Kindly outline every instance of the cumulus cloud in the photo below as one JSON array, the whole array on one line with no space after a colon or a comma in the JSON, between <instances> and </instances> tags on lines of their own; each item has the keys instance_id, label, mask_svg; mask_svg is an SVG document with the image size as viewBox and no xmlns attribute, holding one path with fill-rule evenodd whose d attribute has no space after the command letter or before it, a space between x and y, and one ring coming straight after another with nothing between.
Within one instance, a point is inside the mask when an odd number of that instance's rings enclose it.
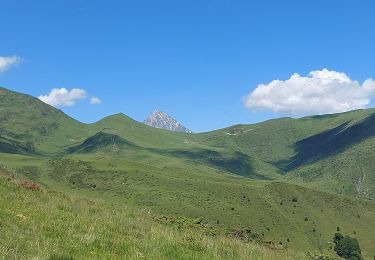
<instances>
[{"instance_id":1,"label":"cumulus cloud","mask_svg":"<svg viewBox=\"0 0 375 260\"><path fill-rule=\"evenodd\" d=\"M281 114L294 116L333 113L343 112L355 109L364 108L369 104L371 98L375 96L375 81L372 79L368 79L361 84L357 81L353 80L344 73L322 69L324 70L310 72L307 76L302 76L296 73L286 80L274 80L267 84L259 84L245 99L245 106L250 109L255 110L269 110Z\"/></svg>"},{"instance_id":2,"label":"cumulus cloud","mask_svg":"<svg viewBox=\"0 0 375 260\"><path fill-rule=\"evenodd\" d=\"M11 66L19 64L21 62L21 58L17 56L13 56L7 57L0 56L0 73L5 71L11 67Z\"/></svg>"},{"instance_id":3,"label":"cumulus cloud","mask_svg":"<svg viewBox=\"0 0 375 260\"><path fill-rule=\"evenodd\" d=\"M90 103L93 105L101 104L102 101L98 98L96 97L91 97L90 99Z\"/></svg>"},{"instance_id":4,"label":"cumulus cloud","mask_svg":"<svg viewBox=\"0 0 375 260\"><path fill-rule=\"evenodd\" d=\"M86 90L74 88L70 90L70 91L65 88L55 88L50 91L48 95L43 95L39 96L39 99L44 102L50 105L55 106L72 106L79 100L86 99L87 97Z\"/></svg>"}]
</instances>

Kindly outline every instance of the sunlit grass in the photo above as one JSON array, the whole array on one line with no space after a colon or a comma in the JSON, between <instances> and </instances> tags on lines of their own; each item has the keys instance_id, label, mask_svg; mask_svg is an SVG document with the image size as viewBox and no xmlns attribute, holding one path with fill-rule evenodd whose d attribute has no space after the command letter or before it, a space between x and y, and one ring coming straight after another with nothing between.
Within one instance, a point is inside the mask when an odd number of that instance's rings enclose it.
<instances>
[{"instance_id":1,"label":"sunlit grass","mask_svg":"<svg viewBox=\"0 0 375 260\"><path fill-rule=\"evenodd\" d=\"M14 180L8 181L5 177L0 177L0 254L3 259L130 259L307 259L305 253L297 253L290 250L272 250L263 246L251 243L244 243L234 238L230 238L224 235L212 236L207 236L198 230L185 228L181 229L155 222L150 212L140 211L130 207L111 205L102 201L73 197L45 190L30 190L15 184Z\"/></svg>"}]
</instances>

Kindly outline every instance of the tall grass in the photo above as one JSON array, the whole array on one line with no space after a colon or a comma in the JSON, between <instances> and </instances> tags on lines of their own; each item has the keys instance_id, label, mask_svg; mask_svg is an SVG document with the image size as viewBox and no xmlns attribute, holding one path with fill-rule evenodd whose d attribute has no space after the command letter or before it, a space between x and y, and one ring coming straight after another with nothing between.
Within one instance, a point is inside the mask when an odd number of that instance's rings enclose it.
<instances>
[{"instance_id":1,"label":"tall grass","mask_svg":"<svg viewBox=\"0 0 375 260\"><path fill-rule=\"evenodd\" d=\"M180 229L155 222L151 214L147 211L141 211L130 207L111 205L102 201L67 196L62 194L45 190L36 190L28 189L12 181L0 176L0 254L3 259L308 259L304 253L297 253L290 250L275 250L256 244L242 242L234 238L229 238L224 235L208 236L197 230L186 228Z\"/></svg>"}]
</instances>

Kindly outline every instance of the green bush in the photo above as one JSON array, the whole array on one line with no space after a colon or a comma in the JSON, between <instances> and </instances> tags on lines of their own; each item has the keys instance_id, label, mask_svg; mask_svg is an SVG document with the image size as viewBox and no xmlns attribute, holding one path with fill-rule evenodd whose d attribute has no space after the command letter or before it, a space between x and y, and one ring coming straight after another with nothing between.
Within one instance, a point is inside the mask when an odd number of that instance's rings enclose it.
<instances>
[{"instance_id":1,"label":"green bush","mask_svg":"<svg viewBox=\"0 0 375 260\"><path fill-rule=\"evenodd\" d=\"M340 233L335 233L334 238L333 236L333 241L335 245L334 249L337 254L338 255L343 258L353 260L363 260L363 258L361 254L361 251L358 240L356 238L352 238L348 236L344 236Z\"/></svg>"}]
</instances>

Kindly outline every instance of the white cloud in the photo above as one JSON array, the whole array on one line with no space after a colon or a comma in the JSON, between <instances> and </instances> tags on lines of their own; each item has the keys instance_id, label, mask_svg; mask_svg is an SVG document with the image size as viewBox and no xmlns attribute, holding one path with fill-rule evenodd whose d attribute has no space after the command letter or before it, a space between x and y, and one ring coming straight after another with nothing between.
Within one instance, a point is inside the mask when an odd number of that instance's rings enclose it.
<instances>
[{"instance_id":1,"label":"white cloud","mask_svg":"<svg viewBox=\"0 0 375 260\"><path fill-rule=\"evenodd\" d=\"M95 97L91 97L90 100L90 104L95 105L103 103L102 102L99 98Z\"/></svg>"},{"instance_id":2,"label":"white cloud","mask_svg":"<svg viewBox=\"0 0 375 260\"><path fill-rule=\"evenodd\" d=\"M73 106L77 100L87 99L87 95L85 90L81 89L74 88L70 91L65 88L53 88L48 95L43 95L39 96L39 99L44 102L50 105L55 106Z\"/></svg>"},{"instance_id":3,"label":"white cloud","mask_svg":"<svg viewBox=\"0 0 375 260\"><path fill-rule=\"evenodd\" d=\"M0 56L0 73L5 71L11 67L11 66L19 64L21 62L21 58L17 56L13 56L7 57Z\"/></svg>"},{"instance_id":4,"label":"white cloud","mask_svg":"<svg viewBox=\"0 0 375 260\"><path fill-rule=\"evenodd\" d=\"M267 84L259 84L245 99L245 106L250 109L257 110L257 109L268 110L281 114L294 116L319 114L343 112L355 109L364 108L369 104L371 98L375 96L375 81L369 78L362 84L352 79L344 73L323 69L323 70L310 72L308 76L301 76L295 72L288 80L275 80Z\"/></svg>"}]
</instances>

